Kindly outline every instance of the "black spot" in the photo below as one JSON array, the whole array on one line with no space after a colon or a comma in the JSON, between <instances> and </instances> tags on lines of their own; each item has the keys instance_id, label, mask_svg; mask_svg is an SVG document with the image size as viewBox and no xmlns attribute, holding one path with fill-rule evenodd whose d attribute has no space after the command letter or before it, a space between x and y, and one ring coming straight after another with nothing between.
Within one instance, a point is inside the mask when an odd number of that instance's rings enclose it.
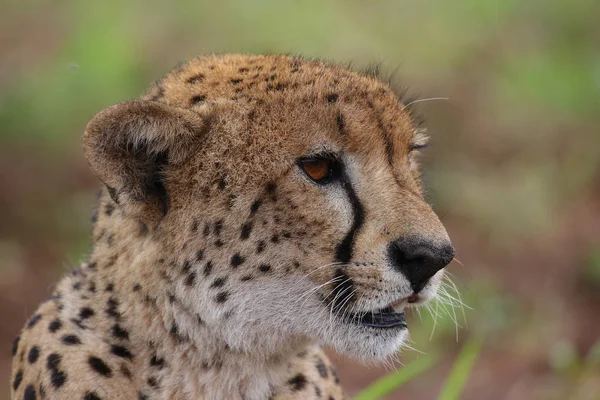
<instances>
[{"instance_id":1,"label":"black spot","mask_svg":"<svg viewBox=\"0 0 600 400\"><path fill-rule=\"evenodd\" d=\"M230 263L233 268L236 268L242 264L245 260L244 256L243 258L238 252L231 257Z\"/></svg>"},{"instance_id":2,"label":"black spot","mask_svg":"<svg viewBox=\"0 0 600 400\"><path fill-rule=\"evenodd\" d=\"M103 376L108 378L112 376L112 369L101 359L97 357L93 356L89 356L88 361L88 363L93 370L99 374Z\"/></svg>"},{"instance_id":3,"label":"black spot","mask_svg":"<svg viewBox=\"0 0 600 400\"><path fill-rule=\"evenodd\" d=\"M131 360L133 357L132 353L125 347L120 345L112 345L111 348L111 353L119 357L125 358Z\"/></svg>"},{"instance_id":4,"label":"black spot","mask_svg":"<svg viewBox=\"0 0 600 400\"><path fill-rule=\"evenodd\" d=\"M107 302L107 307L105 311L107 315L111 316L112 317L119 318L120 314L118 310L118 306L119 304L117 300L111 297Z\"/></svg>"},{"instance_id":5,"label":"black spot","mask_svg":"<svg viewBox=\"0 0 600 400\"><path fill-rule=\"evenodd\" d=\"M259 199L258 199L254 201L251 206L250 209L252 215L256 213L259 208L261 204L261 200Z\"/></svg>"},{"instance_id":6,"label":"black spot","mask_svg":"<svg viewBox=\"0 0 600 400\"><path fill-rule=\"evenodd\" d=\"M59 366L61 361L61 356L55 353L51 353L47 358L47 368L50 370L51 374L50 380L52 385L56 388L62 387L66 381L66 375L63 371L59 370Z\"/></svg>"},{"instance_id":7,"label":"black spot","mask_svg":"<svg viewBox=\"0 0 600 400\"><path fill-rule=\"evenodd\" d=\"M268 264L261 264L260 266L259 264L259 269L262 273L266 273L270 272L271 268L272 267Z\"/></svg>"},{"instance_id":8,"label":"black spot","mask_svg":"<svg viewBox=\"0 0 600 400\"><path fill-rule=\"evenodd\" d=\"M220 236L221 232L222 232L223 224L223 220L219 220L215 222L214 227L214 231L215 235Z\"/></svg>"},{"instance_id":9,"label":"black spot","mask_svg":"<svg viewBox=\"0 0 600 400\"><path fill-rule=\"evenodd\" d=\"M306 377L302 374L298 374L292 378L288 381L288 383L292 388L293 391L298 391L302 390L305 386L307 382L307 381Z\"/></svg>"},{"instance_id":10,"label":"black spot","mask_svg":"<svg viewBox=\"0 0 600 400\"><path fill-rule=\"evenodd\" d=\"M249 238L252 228L252 223L250 222L246 223L242 226L240 237L243 240L245 240Z\"/></svg>"},{"instance_id":11,"label":"black spot","mask_svg":"<svg viewBox=\"0 0 600 400\"><path fill-rule=\"evenodd\" d=\"M58 368L58 366L61 360L61 356L55 353L51 353L53 354L48 355L47 360L47 368L50 369L54 369Z\"/></svg>"},{"instance_id":12,"label":"black spot","mask_svg":"<svg viewBox=\"0 0 600 400\"><path fill-rule=\"evenodd\" d=\"M72 286L73 289L77 291L81 289L81 281L76 281Z\"/></svg>"},{"instance_id":13,"label":"black spot","mask_svg":"<svg viewBox=\"0 0 600 400\"><path fill-rule=\"evenodd\" d=\"M218 288L224 286L227 280L227 279L226 275L225 277L220 277L214 280L212 284L211 283L211 288Z\"/></svg>"},{"instance_id":14,"label":"black spot","mask_svg":"<svg viewBox=\"0 0 600 400\"><path fill-rule=\"evenodd\" d=\"M33 386L34 385L28 385L25 390L24 393L24 400L35 400L37 399L35 390Z\"/></svg>"},{"instance_id":15,"label":"black spot","mask_svg":"<svg viewBox=\"0 0 600 400\"><path fill-rule=\"evenodd\" d=\"M206 224L203 230L203 235L205 238L209 236L210 232L210 228L208 224Z\"/></svg>"},{"instance_id":16,"label":"black spot","mask_svg":"<svg viewBox=\"0 0 600 400\"><path fill-rule=\"evenodd\" d=\"M96 291L96 286L95 282L90 282L89 287L88 285L88 289L91 293L95 293Z\"/></svg>"},{"instance_id":17,"label":"black spot","mask_svg":"<svg viewBox=\"0 0 600 400\"><path fill-rule=\"evenodd\" d=\"M20 335L18 335L14 340L12 346L12 356L14 356L17 354L19 342L20 342Z\"/></svg>"},{"instance_id":18,"label":"black spot","mask_svg":"<svg viewBox=\"0 0 600 400\"><path fill-rule=\"evenodd\" d=\"M204 250L198 250L196 253L196 260L198 261L202 261L204 257Z\"/></svg>"},{"instance_id":19,"label":"black spot","mask_svg":"<svg viewBox=\"0 0 600 400\"><path fill-rule=\"evenodd\" d=\"M192 286L195 284L196 278L196 272L191 272L186 278L184 283L185 283L186 286Z\"/></svg>"},{"instance_id":20,"label":"black spot","mask_svg":"<svg viewBox=\"0 0 600 400\"><path fill-rule=\"evenodd\" d=\"M14 391L16 391L18 388L22 380L23 376L23 372L24 371L20 370L15 374L15 377L13 381L13 385L12 386Z\"/></svg>"},{"instance_id":21,"label":"black spot","mask_svg":"<svg viewBox=\"0 0 600 400\"><path fill-rule=\"evenodd\" d=\"M118 258L118 255L113 255L115 256L110 257L107 262L105 266L105 268L109 268L113 266ZM109 284L105 290L108 292L108 291L112 291L114 287L113 283ZM110 236L109 241L113 236L112 234L111 237Z\"/></svg>"},{"instance_id":22,"label":"black spot","mask_svg":"<svg viewBox=\"0 0 600 400\"><path fill-rule=\"evenodd\" d=\"M98 218L98 210L95 210L92 215L90 219L90 221L93 225L94 224L97 222Z\"/></svg>"},{"instance_id":23,"label":"black spot","mask_svg":"<svg viewBox=\"0 0 600 400\"><path fill-rule=\"evenodd\" d=\"M105 213L107 216L111 216L115 208L113 204L111 203L107 203L105 207Z\"/></svg>"},{"instance_id":24,"label":"black spot","mask_svg":"<svg viewBox=\"0 0 600 400\"><path fill-rule=\"evenodd\" d=\"M327 368L323 361L320 359L318 359L315 365L318 372L320 376L324 379L325 379L328 377L328 373Z\"/></svg>"},{"instance_id":25,"label":"black spot","mask_svg":"<svg viewBox=\"0 0 600 400\"><path fill-rule=\"evenodd\" d=\"M270 238L272 239L270 239L272 243L278 243L279 241L279 236L276 234L275 234Z\"/></svg>"},{"instance_id":26,"label":"black spot","mask_svg":"<svg viewBox=\"0 0 600 400\"><path fill-rule=\"evenodd\" d=\"M261 253L263 252L265 248L265 244L264 241L259 241L257 244L256 251L257 253Z\"/></svg>"},{"instance_id":27,"label":"black spot","mask_svg":"<svg viewBox=\"0 0 600 400\"><path fill-rule=\"evenodd\" d=\"M317 398L321 398L322 394L321 389L316 385L314 386L315 390L315 394Z\"/></svg>"},{"instance_id":28,"label":"black spot","mask_svg":"<svg viewBox=\"0 0 600 400\"><path fill-rule=\"evenodd\" d=\"M337 102L338 98L338 94L329 94L327 97L327 101L330 103L334 103Z\"/></svg>"},{"instance_id":29,"label":"black spot","mask_svg":"<svg viewBox=\"0 0 600 400\"><path fill-rule=\"evenodd\" d=\"M139 291L141 289L141 285L138 283L137 283L133 285L132 289L135 293L135 291Z\"/></svg>"},{"instance_id":30,"label":"black spot","mask_svg":"<svg viewBox=\"0 0 600 400\"><path fill-rule=\"evenodd\" d=\"M334 378L334 382L337 384L341 383L340 382L340 379L338 374L334 367L330 365L330 370L331 374Z\"/></svg>"},{"instance_id":31,"label":"black spot","mask_svg":"<svg viewBox=\"0 0 600 400\"><path fill-rule=\"evenodd\" d=\"M244 281L243 282L252 280L254 278L250 275L245 275L240 278L240 281Z\"/></svg>"},{"instance_id":32,"label":"black spot","mask_svg":"<svg viewBox=\"0 0 600 400\"><path fill-rule=\"evenodd\" d=\"M146 394L139 392L138 393L138 400L148 400L148 396Z\"/></svg>"},{"instance_id":33,"label":"black spot","mask_svg":"<svg viewBox=\"0 0 600 400\"><path fill-rule=\"evenodd\" d=\"M159 368L160 369L164 368L165 366L165 361L164 359L159 357L155 354L151 359L150 362L150 366Z\"/></svg>"},{"instance_id":34,"label":"black spot","mask_svg":"<svg viewBox=\"0 0 600 400\"><path fill-rule=\"evenodd\" d=\"M152 377L149 377L147 380L148 385L152 387L156 387L157 386L157 382L156 378Z\"/></svg>"},{"instance_id":35,"label":"black spot","mask_svg":"<svg viewBox=\"0 0 600 400\"><path fill-rule=\"evenodd\" d=\"M36 314L32 316L27 323L26 327L29 329L35 326L39 321L42 317L40 314Z\"/></svg>"},{"instance_id":36,"label":"black spot","mask_svg":"<svg viewBox=\"0 0 600 400\"><path fill-rule=\"evenodd\" d=\"M35 363L38 360L39 356L39 347L37 346L33 346L30 350L28 354L28 362L31 364Z\"/></svg>"},{"instance_id":37,"label":"black spot","mask_svg":"<svg viewBox=\"0 0 600 400\"><path fill-rule=\"evenodd\" d=\"M83 400L103 400L94 392L86 392L85 396L84 396Z\"/></svg>"},{"instance_id":38,"label":"black spot","mask_svg":"<svg viewBox=\"0 0 600 400\"><path fill-rule=\"evenodd\" d=\"M191 268L191 264L190 262L186 260L183 265L182 268L182 269L184 273L188 273L189 272Z\"/></svg>"},{"instance_id":39,"label":"black spot","mask_svg":"<svg viewBox=\"0 0 600 400\"><path fill-rule=\"evenodd\" d=\"M82 320L89 318L95 314L93 310L94 309L88 308L90 307L85 307L80 310L79 317Z\"/></svg>"},{"instance_id":40,"label":"black spot","mask_svg":"<svg viewBox=\"0 0 600 400\"><path fill-rule=\"evenodd\" d=\"M78 336L74 335L64 335L61 340L62 340L62 343L66 345L74 345L81 344L81 341Z\"/></svg>"},{"instance_id":41,"label":"black spot","mask_svg":"<svg viewBox=\"0 0 600 400\"><path fill-rule=\"evenodd\" d=\"M203 271L204 276L208 276L211 274L213 266L212 261L208 261L205 265Z\"/></svg>"},{"instance_id":42,"label":"black spot","mask_svg":"<svg viewBox=\"0 0 600 400\"><path fill-rule=\"evenodd\" d=\"M131 380L132 379L132 375L131 372L123 362L120 367L120 372L127 378Z\"/></svg>"},{"instance_id":43,"label":"black spot","mask_svg":"<svg viewBox=\"0 0 600 400\"><path fill-rule=\"evenodd\" d=\"M191 233L196 233L198 229L198 221L196 220L195 219L191 225L191 229L190 227Z\"/></svg>"},{"instance_id":44,"label":"black spot","mask_svg":"<svg viewBox=\"0 0 600 400\"><path fill-rule=\"evenodd\" d=\"M97 263L95 262L90 262L92 263L88 264L88 268L91 269L96 269L97 265Z\"/></svg>"},{"instance_id":45,"label":"black spot","mask_svg":"<svg viewBox=\"0 0 600 400\"><path fill-rule=\"evenodd\" d=\"M205 79L205 75L201 73L188 78L186 82L190 84L194 84L200 82L201 82Z\"/></svg>"},{"instance_id":46,"label":"black spot","mask_svg":"<svg viewBox=\"0 0 600 400\"><path fill-rule=\"evenodd\" d=\"M176 323L174 321L173 323L170 330L170 334L175 336L179 337L179 329Z\"/></svg>"},{"instance_id":47,"label":"black spot","mask_svg":"<svg viewBox=\"0 0 600 400\"><path fill-rule=\"evenodd\" d=\"M236 84L238 84L242 82L244 80L242 79L231 79L230 82L235 85Z\"/></svg>"},{"instance_id":48,"label":"black spot","mask_svg":"<svg viewBox=\"0 0 600 400\"><path fill-rule=\"evenodd\" d=\"M128 331L122 328L119 324L115 324L112 328L112 335L117 338L122 339L129 339L129 335Z\"/></svg>"},{"instance_id":49,"label":"black spot","mask_svg":"<svg viewBox=\"0 0 600 400\"><path fill-rule=\"evenodd\" d=\"M197 104L205 101L206 99L206 95L197 95L193 97L192 96L191 103L193 104Z\"/></svg>"},{"instance_id":50,"label":"black spot","mask_svg":"<svg viewBox=\"0 0 600 400\"><path fill-rule=\"evenodd\" d=\"M229 296L229 293L225 291L218 293L216 297L215 296L215 301L218 303L222 303L226 302Z\"/></svg>"},{"instance_id":51,"label":"black spot","mask_svg":"<svg viewBox=\"0 0 600 400\"><path fill-rule=\"evenodd\" d=\"M106 286L105 291L108 292L112 292L114 289L114 283L110 283Z\"/></svg>"},{"instance_id":52,"label":"black spot","mask_svg":"<svg viewBox=\"0 0 600 400\"><path fill-rule=\"evenodd\" d=\"M217 239L219 240L216 240L214 244L215 244L216 247L221 247L225 244L221 241L223 240Z\"/></svg>"}]
</instances>

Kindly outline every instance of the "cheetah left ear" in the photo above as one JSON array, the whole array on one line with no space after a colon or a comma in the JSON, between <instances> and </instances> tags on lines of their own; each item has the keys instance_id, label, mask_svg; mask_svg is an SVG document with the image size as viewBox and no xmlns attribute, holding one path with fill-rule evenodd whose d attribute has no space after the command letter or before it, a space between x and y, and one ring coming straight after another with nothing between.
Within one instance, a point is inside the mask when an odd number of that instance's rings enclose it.
<instances>
[{"instance_id":1,"label":"cheetah left ear","mask_svg":"<svg viewBox=\"0 0 600 400\"><path fill-rule=\"evenodd\" d=\"M108 108L95 115L89 123L83 136L83 145L85 154L91 169L107 187L112 198L121 207L124 214L139 219L153 229L168 211L168 195L164 180L167 166L183 160L194 142L206 129L206 118L191 110L166 105L158 102L137 100L119 104Z\"/></svg>"}]
</instances>

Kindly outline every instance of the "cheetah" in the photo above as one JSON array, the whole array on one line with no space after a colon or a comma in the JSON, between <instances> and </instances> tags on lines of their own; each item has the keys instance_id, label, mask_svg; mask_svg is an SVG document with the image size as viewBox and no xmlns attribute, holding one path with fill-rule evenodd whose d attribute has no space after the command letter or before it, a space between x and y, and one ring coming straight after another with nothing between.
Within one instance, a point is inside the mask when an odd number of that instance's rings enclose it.
<instances>
[{"instance_id":1,"label":"cheetah","mask_svg":"<svg viewBox=\"0 0 600 400\"><path fill-rule=\"evenodd\" d=\"M94 116L85 129L82 145L91 170L103 184L93 223L93 247L87 260L60 281L53 292L26 323L13 344L12 399L236 399L253 400L314 399L339 400L345 397L334 368L320 346L327 346L362 362L384 361L397 352L409 335L404 310L432 299L455 252L446 230L424 197L418 170L417 152L427 144L427 136L390 85L373 76L326 62L284 55L205 55L185 62L158 80L142 98L113 105Z\"/></svg>"}]
</instances>

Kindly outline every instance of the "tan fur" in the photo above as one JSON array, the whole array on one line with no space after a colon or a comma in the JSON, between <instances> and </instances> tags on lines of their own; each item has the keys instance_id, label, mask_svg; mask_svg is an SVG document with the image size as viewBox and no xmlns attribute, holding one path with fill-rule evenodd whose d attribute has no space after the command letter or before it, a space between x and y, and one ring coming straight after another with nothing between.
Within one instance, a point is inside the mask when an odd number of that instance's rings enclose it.
<instances>
[{"instance_id":1,"label":"tan fur","mask_svg":"<svg viewBox=\"0 0 600 400\"><path fill-rule=\"evenodd\" d=\"M42 305L22 331L15 345L12 385L15 400L34 390L38 398L63 399L343 399L335 372L319 346L323 344L365 361L385 359L397 351L407 336L407 331L373 331L341 321L340 312L368 312L413 294L404 275L390 267L385 250L393 239L416 233L436 243L449 242L445 230L424 199L410 146L424 139L390 87L376 79L329 64L285 56L222 55L202 57L188 61L161 79L141 100L119 104L96 114L84 133L84 150L92 170L107 187L102 194L93 233L94 245L89 260L59 283L52 297ZM356 214L343 184L320 186L310 181L296 165L296 159L324 150L341 156L352 186L364 210L364 221L353 242L351 261L334 264L336 249L351 228ZM328 309L327 299L334 291L335 273L341 269L352 283L353 293L344 293L344 310ZM442 275L440 270L421 293L425 301L435 294ZM34 347L38 348L38 357L28 357Z\"/></svg>"}]
</instances>

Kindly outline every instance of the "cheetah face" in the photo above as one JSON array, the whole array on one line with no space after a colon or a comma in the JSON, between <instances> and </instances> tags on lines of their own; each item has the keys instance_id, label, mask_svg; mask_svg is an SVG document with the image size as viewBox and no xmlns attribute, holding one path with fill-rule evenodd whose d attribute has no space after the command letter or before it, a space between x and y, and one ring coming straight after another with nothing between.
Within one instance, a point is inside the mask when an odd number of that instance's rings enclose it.
<instances>
[{"instance_id":1,"label":"cheetah face","mask_svg":"<svg viewBox=\"0 0 600 400\"><path fill-rule=\"evenodd\" d=\"M265 314L248 306L247 313L260 314L275 325L282 324L291 330L319 340L343 353L365 360L383 359L394 353L407 338L408 332L404 309L425 303L435 296L443 275L443 269L453 258L454 250L441 223L423 199L413 158L417 147L424 145L424 138L410 133L404 144L400 131L391 137L393 149L398 149L390 157L383 131L368 140L362 136L371 130L366 117L349 112L342 106L329 116L336 122L334 127L314 129L331 133L305 142L305 147L291 157L282 174L266 187L256 219L265 218L268 222L268 232L278 238L267 237L269 255L263 261L274 260L271 285L278 283L282 286L264 291ZM251 296L256 301L259 285ZM327 121L326 115L315 120ZM280 293L280 300L275 300L275 293ZM364 117L365 125L359 123Z\"/></svg>"},{"instance_id":2,"label":"cheetah face","mask_svg":"<svg viewBox=\"0 0 600 400\"><path fill-rule=\"evenodd\" d=\"M192 310L236 352L278 354L312 339L363 360L381 360L397 352L409 334L404 309L429 301L439 288L444 268L454 257L454 249L442 224L423 198L415 157L427 140L389 88L373 79L337 69L306 65L304 73L309 77L320 71L319 78L290 91L303 77L280 85L286 90L270 92L259 100L242 102L209 95L191 106L171 100L168 105L153 101L137 101L118 105L99 114L88 126L84 142L90 166L100 176L127 215L145 222L162 248L161 252L186 268L173 268L170 291L175 292L186 310ZM194 97L180 75L165 78L166 98L172 89L181 98ZM204 72L201 82L209 82L209 72Z\"/></svg>"}]
</instances>

